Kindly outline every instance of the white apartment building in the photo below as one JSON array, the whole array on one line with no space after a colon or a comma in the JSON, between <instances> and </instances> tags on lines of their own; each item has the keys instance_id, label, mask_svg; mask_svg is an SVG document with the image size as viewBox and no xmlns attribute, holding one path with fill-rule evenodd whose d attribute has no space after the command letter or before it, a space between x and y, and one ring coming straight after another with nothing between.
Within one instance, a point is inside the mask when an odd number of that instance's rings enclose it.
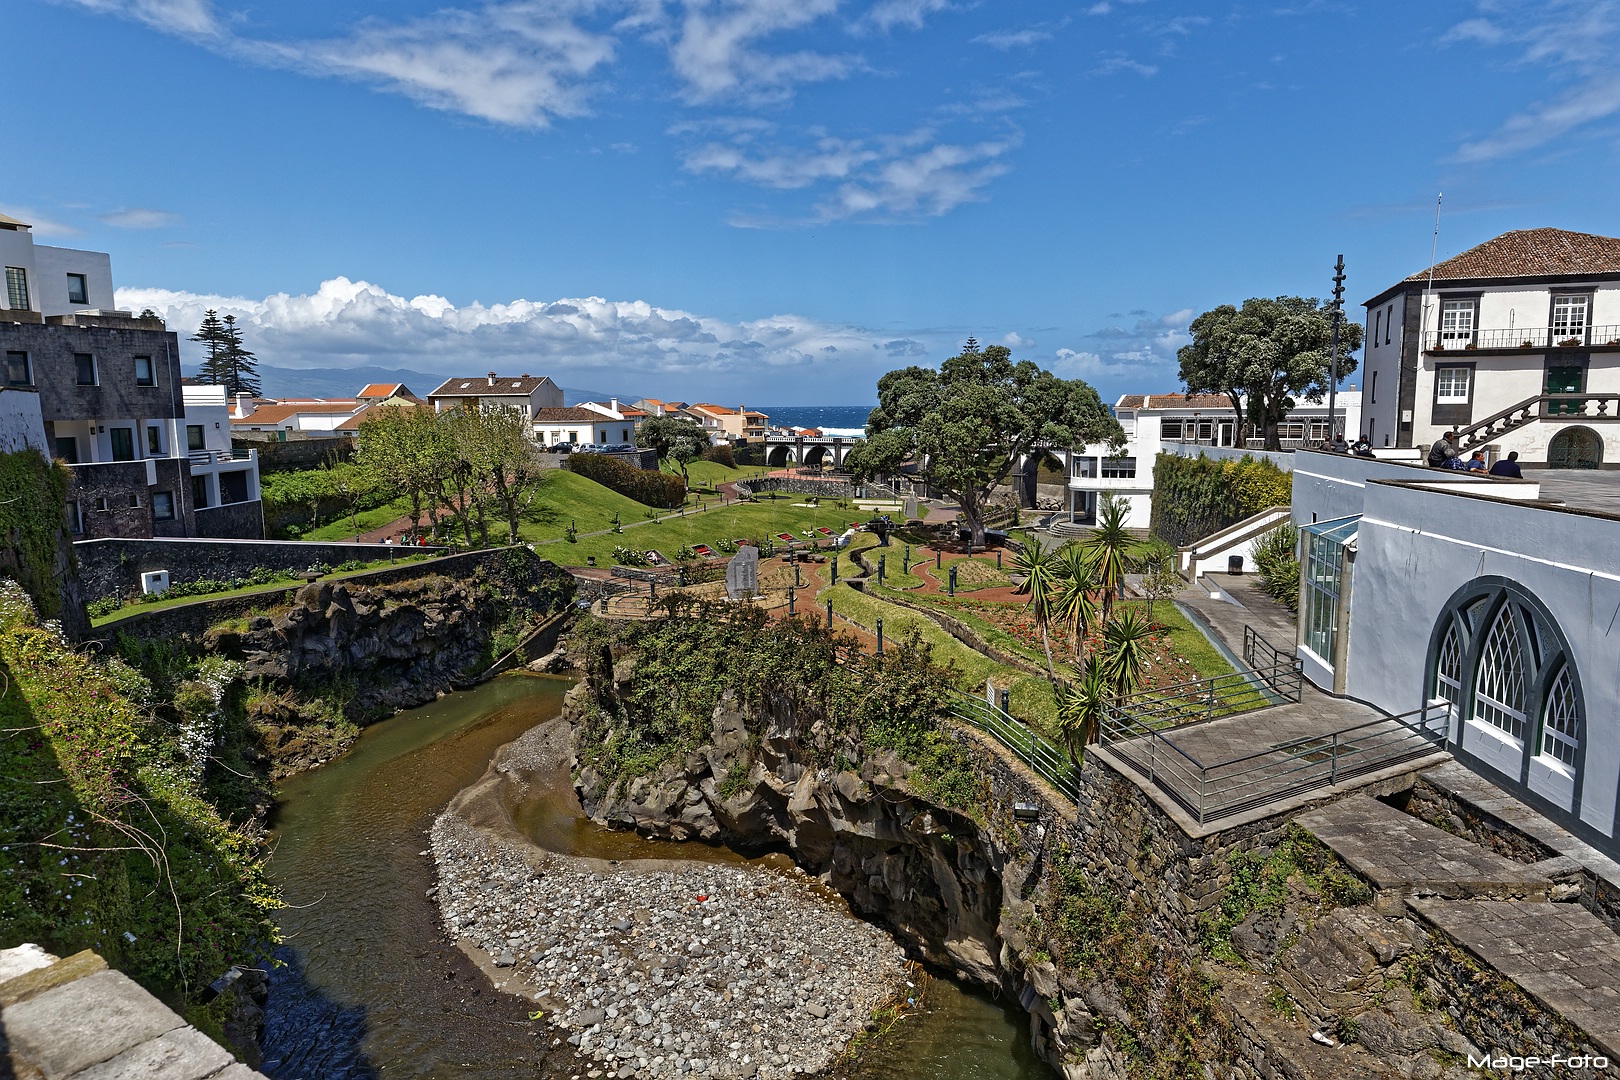
<instances>
[{"instance_id":1,"label":"white apartment building","mask_svg":"<svg viewBox=\"0 0 1620 1080\"><path fill-rule=\"evenodd\" d=\"M579 408L601 414L609 423L604 429L599 421L594 424L598 429L608 431L611 437L594 441L613 443L634 443L636 431L643 420L647 419L647 413L643 410L621 402L615 397L606 402L585 401L580 403Z\"/></svg>"},{"instance_id":2,"label":"white apartment building","mask_svg":"<svg viewBox=\"0 0 1620 1080\"><path fill-rule=\"evenodd\" d=\"M4 288L0 292L0 317L12 322L39 321L48 316L64 315L84 311L111 312L115 305L109 254L35 244L29 224L0 214L0 262L5 277Z\"/></svg>"},{"instance_id":3,"label":"white apartment building","mask_svg":"<svg viewBox=\"0 0 1620 1080\"><path fill-rule=\"evenodd\" d=\"M224 386L187 384L181 386L184 406L185 451L189 462L193 505L198 511L261 500L256 450L234 448L232 442L231 401Z\"/></svg>"},{"instance_id":4,"label":"white apartment building","mask_svg":"<svg viewBox=\"0 0 1620 1080\"><path fill-rule=\"evenodd\" d=\"M1596 468L1620 467L1620 267L1620 239L1548 228L1511 231L1416 273L1367 301L1365 360L1366 418L1376 447L1424 449L1451 427L1460 430L1463 449L1485 449L1489 460L1516 450L1525 466Z\"/></svg>"},{"instance_id":5,"label":"white apartment building","mask_svg":"<svg viewBox=\"0 0 1620 1080\"><path fill-rule=\"evenodd\" d=\"M1107 447L1080 447L1062 454L1068 479L1066 509L1070 523L1095 524L1100 497L1108 493L1124 500L1128 507L1126 526L1135 529L1147 529L1151 521L1154 464L1159 454L1193 447L1226 448L1236 453L1263 448L1264 434L1240 422L1229 399L1223 395L1170 394L1121 396L1113 411L1126 436L1124 449L1115 454ZM1284 451L1315 445L1330 438L1329 402L1300 402L1278 429ZM1353 442L1360 430L1362 394L1353 388L1339 393L1334 404L1339 425Z\"/></svg>"}]
</instances>

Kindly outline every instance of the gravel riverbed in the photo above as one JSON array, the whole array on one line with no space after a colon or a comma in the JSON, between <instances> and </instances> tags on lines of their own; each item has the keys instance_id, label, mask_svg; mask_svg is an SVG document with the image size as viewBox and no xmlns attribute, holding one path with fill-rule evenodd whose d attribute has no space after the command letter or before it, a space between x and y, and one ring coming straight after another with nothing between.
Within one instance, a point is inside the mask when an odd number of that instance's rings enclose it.
<instances>
[{"instance_id":1,"label":"gravel riverbed","mask_svg":"<svg viewBox=\"0 0 1620 1080\"><path fill-rule=\"evenodd\" d=\"M430 842L440 875L436 895L445 931L510 973L505 990L534 998L562 1040L577 1048L587 1078L758 1077L762 1080L821 1072L868 1025L873 1009L909 989L913 977L900 947L884 932L851 916L841 900L796 870L790 873L759 866L655 861L612 864L550 853L493 835L448 812L434 823Z\"/></svg>"}]
</instances>

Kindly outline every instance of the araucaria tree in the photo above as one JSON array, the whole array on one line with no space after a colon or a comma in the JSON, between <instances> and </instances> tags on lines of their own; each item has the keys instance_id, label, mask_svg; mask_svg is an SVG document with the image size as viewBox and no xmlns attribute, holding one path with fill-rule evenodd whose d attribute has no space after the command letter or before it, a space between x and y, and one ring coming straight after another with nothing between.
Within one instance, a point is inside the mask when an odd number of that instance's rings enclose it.
<instances>
[{"instance_id":1,"label":"araucaria tree","mask_svg":"<svg viewBox=\"0 0 1620 1080\"><path fill-rule=\"evenodd\" d=\"M260 382L257 375L256 354L244 348L242 328L237 324L235 315L227 315L222 319L223 352L219 360L223 383L229 395L244 394L258 396L260 392Z\"/></svg>"},{"instance_id":2,"label":"araucaria tree","mask_svg":"<svg viewBox=\"0 0 1620 1080\"><path fill-rule=\"evenodd\" d=\"M1245 421L1263 429L1266 449L1281 450L1277 427L1301 397L1316 404L1327 393L1331 379L1331 306L1315 298L1286 297L1250 299L1240 309L1224 304L1201 315L1190 324L1192 343L1179 349L1180 377L1190 394L1223 393L1231 403L1241 428ZM1362 330L1358 323L1341 319L1339 339L1339 377L1352 373L1357 366L1352 354L1361 346Z\"/></svg>"},{"instance_id":3,"label":"araucaria tree","mask_svg":"<svg viewBox=\"0 0 1620 1080\"><path fill-rule=\"evenodd\" d=\"M189 340L202 344L204 355L199 376L204 383L226 385L228 372L224 360L228 347L225 326L215 309L208 309L198 330Z\"/></svg>"},{"instance_id":4,"label":"araucaria tree","mask_svg":"<svg viewBox=\"0 0 1620 1080\"><path fill-rule=\"evenodd\" d=\"M1062 379L1028 361L1013 362L1009 349L995 345L982 348L971 337L960 354L943 362L938 370L915 366L889 372L878 381L879 406L868 417L867 438L853 449L846 464L861 479L892 472L907 460L915 460L933 487L956 499L975 545L984 544L986 502L994 488L1005 481L1020 458L1043 449L1104 444L1122 446L1124 435L1093 387L1083 381Z\"/></svg>"}]
</instances>

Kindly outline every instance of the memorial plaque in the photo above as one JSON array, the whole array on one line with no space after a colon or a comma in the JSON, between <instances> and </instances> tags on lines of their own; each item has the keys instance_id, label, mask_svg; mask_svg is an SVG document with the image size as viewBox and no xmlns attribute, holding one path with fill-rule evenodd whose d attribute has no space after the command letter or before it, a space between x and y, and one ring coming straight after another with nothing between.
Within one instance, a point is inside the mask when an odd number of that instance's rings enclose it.
<instances>
[{"instance_id":1,"label":"memorial plaque","mask_svg":"<svg viewBox=\"0 0 1620 1080\"><path fill-rule=\"evenodd\" d=\"M923 512L919 500L914 496L908 496L904 503L903 514L905 520L916 520L923 518Z\"/></svg>"},{"instance_id":2,"label":"memorial plaque","mask_svg":"<svg viewBox=\"0 0 1620 1080\"><path fill-rule=\"evenodd\" d=\"M751 545L743 545L738 547L737 551L727 566L726 575L727 596L732 599L750 598L759 595L759 553L757 548Z\"/></svg>"}]
</instances>

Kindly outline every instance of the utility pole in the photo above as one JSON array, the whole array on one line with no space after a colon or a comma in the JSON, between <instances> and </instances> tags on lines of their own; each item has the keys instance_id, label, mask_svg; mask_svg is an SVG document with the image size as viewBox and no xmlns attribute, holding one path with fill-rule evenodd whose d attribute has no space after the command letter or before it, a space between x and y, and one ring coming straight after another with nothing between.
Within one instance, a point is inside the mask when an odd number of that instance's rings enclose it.
<instances>
[{"instance_id":1,"label":"utility pole","mask_svg":"<svg viewBox=\"0 0 1620 1080\"><path fill-rule=\"evenodd\" d=\"M1345 278L1343 254L1339 254L1335 266L1332 313L1331 362L1331 379L1329 393L1329 444L1339 432L1336 408L1336 392L1339 379L1339 340Z\"/></svg>"}]
</instances>

